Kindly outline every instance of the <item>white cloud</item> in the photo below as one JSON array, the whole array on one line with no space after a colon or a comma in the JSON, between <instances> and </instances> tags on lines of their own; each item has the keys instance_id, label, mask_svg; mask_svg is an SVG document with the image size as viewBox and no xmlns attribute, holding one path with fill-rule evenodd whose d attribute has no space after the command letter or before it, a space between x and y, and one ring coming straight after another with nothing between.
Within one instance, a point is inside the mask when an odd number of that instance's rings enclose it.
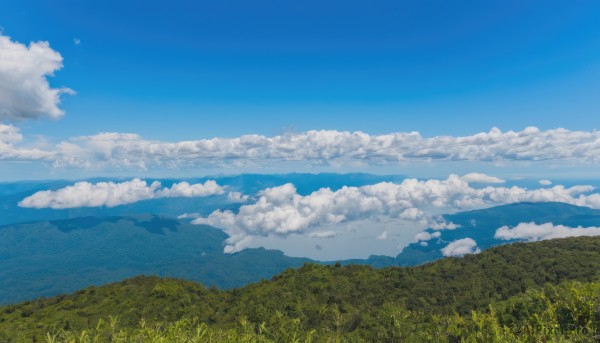
<instances>
[{"instance_id":1,"label":"white cloud","mask_svg":"<svg viewBox=\"0 0 600 343\"><path fill-rule=\"evenodd\" d=\"M366 133L327 130L292 133L270 137L259 135L246 135L234 138L218 138L173 142L147 140L135 134L121 133L101 133L96 135L75 137L56 144L47 153L52 156L53 165L57 167L67 167L116 170L129 169L143 170L158 167L176 168L213 167L234 168L300 162L312 165L361 166L404 164L421 162L470 161L498 163L519 162L553 164L600 164L600 131L574 131L559 129L544 131L531 127L520 131L503 132L496 128L469 136L439 136L424 138L417 132L401 132L379 135L370 135ZM501 179L493 177L483 178L484 174L472 173L464 176L468 182L489 183L502 183Z\"/></svg>"},{"instance_id":2,"label":"white cloud","mask_svg":"<svg viewBox=\"0 0 600 343\"><path fill-rule=\"evenodd\" d=\"M61 94L70 94L74 92L67 88L51 88L46 77L53 76L54 72L62 68L62 56L50 47L48 42L31 42L28 46L14 41L0 33L0 120L10 120L33 119L44 117L58 118L64 115L64 111L59 108Z\"/></svg>"},{"instance_id":3,"label":"white cloud","mask_svg":"<svg viewBox=\"0 0 600 343\"><path fill-rule=\"evenodd\" d=\"M428 232L424 231L422 232L421 232L416 235L415 234L414 241L416 242L423 241L427 241L431 239L431 234Z\"/></svg>"},{"instance_id":4,"label":"white cloud","mask_svg":"<svg viewBox=\"0 0 600 343\"><path fill-rule=\"evenodd\" d=\"M389 236L387 231L388 230L384 231L379 235L376 238L376 240L382 240L380 241L388 240L389 238Z\"/></svg>"},{"instance_id":5,"label":"white cloud","mask_svg":"<svg viewBox=\"0 0 600 343\"><path fill-rule=\"evenodd\" d=\"M239 192L229 192L227 196L228 200L232 202L238 202L242 203L247 201L249 198L250 197Z\"/></svg>"},{"instance_id":6,"label":"white cloud","mask_svg":"<svg viewBox=\"0 0 600 343\"><path fill-rule=\"evenodd\" d=\"M473 239L469 238L465 238L463 239L456 240L450 243L445 247L441 249L442 254L446 257L459 256L457 257L463 256L467 254L476 254L482 251L477 247L477 243Z\"/></svg>"},{"instance_id":7,"label":"white cloud","mask_svg":"<svg viewBox=\"0 0 600 343\"><path fill-rule=\"evenodd\" d=\"M231 236L225 241L226 245L224 249L224 253L228 254L238 252L245 249L249 247L252 242L252 237L242 234L237 234Z\"/></svg>"},{"instance_id":8,"label":"white cloud","mask_svg":"<svg viewBox=\"0 0 600 343\"><path fill-rule=\"evenodd\" d=\"M505 180L495 177L480 173L470 173L463 176L462 177L463 180L469 183L487 183L494 184L505 183Z\"/></svg>"},{"instance_id":9,"label":"white cloud","mask_svg":"<svg viewBox=\"0 0 600 343\"><path fill-rule=\"evenodd\" d=\"M87 182L78 182L73 185L53 191L49 190L37 192L21 201L18 206L29 208L45 208L60 209L84 207L98 207L102 206L111 207L137 202L143 200L170 197L199 197L219 194L223 194L224 190L212 180L207 181L203 184L190 184L186 182L176 183L169 188L163 188L160 182L156 181L149 185L144 181L138 178L120 183L108 182L99 182L95 184Z\"/></svg>"},{"instance_id":10,"label":"white cloud","mask_svg":"<svg viewBox=\"0 0 600 343\"><path fill-rule=\"evenodd\" d=\"M414 240L415 244L417 242L428 241L434 238L439 238L441 235L442 234L438 231L431 233L427 232L426 230L415 235Z\"/></svg>"},{"instance_id":11,"label":"white cloud","mask_svg":"<svg viewBox=\"0 0 600 343\"><path fill-rule=\"evenodd\" d=\"M561 186L531 190L518 187L499 187L489 186L482 188L472 188L463 176L451 175L445 180L427 180L407 179L398 184L386 182L359 187L343 187L335 192L325 187L305 196L298 194L294 185L288 184L263 190L255 203L241 206L238 213L216 210L205 218L198 218L192 222L199 224L206 224L225 229L232 236L238 237L279 235L284 236L294 233L306 233L312 228L370 218L375 220L388 218L407 221L437 229L451 229L457 226L451 223L446 223L439 217L439 213L449 213L503 204L523 202L562 202L589 207L600 208L600 194L586 194L595 188L591 186L576 186L568 188Z\"/></svg>"},{"instance_id":12,"label":"white cloud","mask_svg":"<svg viewBox=\"0 0 600 343\"><path fill-rule=\"evenodd\" d=\"M11 125L0 124L0 141L4 144L12 144L20 142L23 138L18 128Z\"/></svg>"},{"instance_id":13,"label":"white cloud","mask_svg":"<svg viewBox=\"0 0 600 343\"><path fill-rule=\"evenodd\" d=\"M600 236L600 227L581 227L581 226L574 228L561 225L555 225L551 223L538 224L532 222L528 223L521 223L512 229L507 226L504 226L498 229L495 234L495 239L508 240L516 240L537 241L557 238L561 238L583 236Z\"/></svg>"},{"instance_id":14,"label":"white cloud","mask_svg":"<svg viewBox=\"0 0 600 343\"><path fill-rule=\"evenodd\" d=\"M540 179L539 184L543 186L548 186L552 184L553 183L549 180L541 180Z\"/></svg>"},{"instance_id":15,"label":"white cloud","mask_svg":"<svg viewBox=\"0 0 600 343\"><path fill-rule=\"evenodd\" d=\"M17 127L0 123L0 160L9 161L21 161L44 160L52 159L53 154L48 152L37 149L22 148L17 146L23 139L22 135Z\"/></svg>"},{"instance_id":16,"label":"white cloud","mask_svg":"<svg viewBox=\"0 0 600 343\"><path fill-rule=\"evenodd\" d=\"M187 182L174 183L170 188L163 188L156 191L156 198L173 197L201 197L220 194L224 193L223 187L219 186L216 181L212 180L208 180L202 184L190 184Z\"/></svg>"},{"instance_id":17,"label":"white cloud","mask_svg":"<svg viewBox=\"0 0 600 343\"><path fill-rule=\"evenodd\" d=\"M184 213L180 215L177 216L178 219L194 219L202 217L200 213L193 212L195 213Z\"/></svg>"},{"instance_id":18,"label":"white cloud","mask_svg":"<svg viewBox=\"0 0 600 343\"><path fill-rule=\"evenodd\" d=\"M331 230L326 230L328 231L316 231L309 233L309 235L308 236L312 238L332 238L336 236L336 232Z\"/></svg>"},{"instance_id":19,"label":"white cloud","mask_svg":"<svg viewBox=\"0 0 600 343\"><path fill-rule=\"evenodd\" d=\"M434 221L429 223L430 228L431 228L435 230L453 230L461 226L452 222L448 222L444 221L444 219L440 217L436 218L438 219L434 218Z\"/></svg>"}]
</instances>

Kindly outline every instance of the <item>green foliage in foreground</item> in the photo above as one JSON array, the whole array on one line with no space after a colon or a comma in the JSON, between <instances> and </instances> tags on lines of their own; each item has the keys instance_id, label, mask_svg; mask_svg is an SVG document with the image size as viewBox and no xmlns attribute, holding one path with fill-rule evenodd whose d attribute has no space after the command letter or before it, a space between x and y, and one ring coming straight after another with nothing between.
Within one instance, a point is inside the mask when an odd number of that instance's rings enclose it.
<instances>
[{"instance_id":1,"label":"green foliage in foreground","mask_svg":"<svg viewBox=\"0 0 600 343\"><path fill-rule=\"evenodd\" d=\"M309 338L320 341L342 337L347 341L427 341L426 334L433 340L455 342L484 336L491 329L499 342L506 341L507 328L524 325L540 325L541 330L565 323L586 329L587 334L598 328L598 305L593 305L599 295L600 267L600 237L580 237L524 244L520 243L493 248L480 254L442 260L426 265L408 268L396 267L377 269L367 266L324 266L308 264L299 269L290 269L269 281L264 281L238 289L222 291L186 281L153 277L139 277L100 287L91 287L69 295L37 300L0 308L0 341L41 341L50 332L65 335L75 332L106 337L106 319L115 315L114 333L134 338L151 329L159 337L173 331L185 335L199 334L214 335L216 341L240 340L259 341L294 341L293 336L303 341ZM542 293L522 295L527 291L571 281L562 288L548 288ZM296 334L289 337L277 336L279 331L283 334ZM139 325L145 320L148 325L144 328ZM576 333L568 332L572 340Z\"/></svg>"},{"instance_id":2,"label":"green foliage in foreground","mask_svg":"<svg viewBox=\"0 0 600 343\"><path fill-rule=\"evenodd\" d=\"M110 317L108 321L100 320L95 329L80 331L61 330L47 335L47 342L211 342L349 342L356 341L399 342L480 342L484 343L505 342L592 342L597 338L600 342L600 282L590 283L569 282L558 286L548 286L540 291L531 291L503 303L491 306L487 311L474 311L469 315L436 315L406 310L400 307L387 306L377 318L380 326L372 336L364 337L344 332L342 328L348 321L334 306L331 313L335 320L333 326L309 330L304 327L300 320L288 317L276 311L267 321L254 325L244 318L240 319L236 327L229 329L215 329L195 319L184 319L171 323L147 323L142 320L137 328L120 328L117 317Z\"/></svg>"}]
</instances>

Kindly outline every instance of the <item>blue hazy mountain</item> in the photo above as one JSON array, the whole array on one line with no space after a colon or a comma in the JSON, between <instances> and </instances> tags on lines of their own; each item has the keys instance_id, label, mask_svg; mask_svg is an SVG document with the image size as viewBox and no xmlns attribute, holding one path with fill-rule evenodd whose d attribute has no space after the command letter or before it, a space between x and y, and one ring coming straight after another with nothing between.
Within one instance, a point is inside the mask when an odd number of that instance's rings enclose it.
<instances>
[{"instance_id":1,"label":"blue hazy mountain","mask_svg":"<svg viewBox=\"0 0 600 343\"><path fill-rule=\"evenodd\" d=\"M181 214L194 212L207 215L217 209L236 209L240 204L231 203L225 195L196 198L176 198L147 200L111 208L102 207L98 208L80 208L59 210L22 208L17 205L20 201L38 191L59 189L73 184L75 181L56 180L54 181L28 181L5 183L0 183L0 225L37 220L52 220L92 216L100 217L129 215L133 213L151 213L171 217L176 217ZM216 180L221 186L227 186L228 190L240 192L247 195L254 196L260 191L266 188L278 186L291 182L295 185L299 193L305 195L324 187L336 190L344 186L361 186L385 181L392 182L401 182L405 177L397 175L377 175L357 173L345 174L324 173L320 174L293 173L277 175L245 174L233 176L218 176L199 178L177 179L146 179L149 183L153 181L160 181L163 185L168 187L177 182L186 181L192 183L202 183L207 180ZM93 183L103 181L123 182L131 179L115 179L98 178L85 180Z\"/></svg>"},{"instance_id":2,"label":"blue hazy mountain","mask_svg":"<svg viewBox=\"0 0 600 343\"><path fill-rule=\"evenodd\" d=\"M456 229L439 231L441 235L438 239L433 239L429 241L427 246L423 246L418 243L412 243L397 256L396 261L397 265L409 266L432 261L443 257L440 250L452 241L465 238L471 238L477 242L478 247L482 250L509 242L493 238L496 230L503 226L515 226L523 222L533 222L538 224L549 223L573 227L582 226L586 227L593 226L600 226L600 210L596 210L562 203L519 203L517 204L504 205L485 209L458 213L444 216L447 221L460 225ZM433 229L428 229L427 232L434 233Z\"/></svg>"},{"instance_id":3,"label":"blue hazy mountain","mask_svg":"<svg viewBox=\"0 0 600 343\"><path fill-rule=\"evenodd\" d=\"M238 287L262 279L267 279L289 267L298 267L310 259L286 257L280 251L261 249L248 249L238 253L229 255L223 253L223 241L228 237L223 231L209 226L192 225L186 222L153 215L138 215L123 217L84 217L72 219L33 222L0 227L0 304L71 292L90 285L99 285L120 280L137 275L146 274L183 278L222 288Z\"/></svg>"},{"instance_id":4,"label":"blue hazy mountain","mask_svg":"<svg viewBox=\"0 0 600 343\"><path fill-rule=\"evenodd\" d=\"M280 250L250 249L231 255L223 254L223 241L228 237L222 230L208 226L193 225L187 222L156 215L129 215L125 216L86 217L28 222L0 227L0 304L71 292L90 285L99 285L142 274L165 276L187 279L222 288L236 287L271 277L287 268L300 266L310 259L286 257ZM416 265L442 258L440 250L451 241L467 237L474 239L482 250L508 242L494 239L496 229L504 225L515 225L521 222L552 223L573 226L600 226L600 211L559 203L522 203L444 216L461 227L454 230L443 230L439 239L430 241L427 247L412 243L396 257L374 256L364 259L339 261L343 264L368 264L378 267L397 265Z\"/></svg>"}]
</instances>

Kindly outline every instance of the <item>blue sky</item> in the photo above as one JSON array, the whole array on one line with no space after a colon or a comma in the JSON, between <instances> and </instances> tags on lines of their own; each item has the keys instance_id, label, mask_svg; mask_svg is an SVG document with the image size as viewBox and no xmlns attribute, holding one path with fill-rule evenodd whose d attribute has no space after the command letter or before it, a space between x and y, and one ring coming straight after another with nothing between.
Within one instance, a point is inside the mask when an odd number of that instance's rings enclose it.
<instances>
[{"instance_id":1,"label":"blue sky","mask_svg":"<svg viewBox=\"0 0 600 343\"><path fill-rule=\"evenodd\" d=\"M4 1L0 17L4 45L21 51L22 66L9 66L10 52L0 66L0 91L9 95L0 98L0 179L111 176L191 176L215 173L310 171L363 171L428 177L476 171L507 177L547 172L565 177L594 177L600 150L600 70L600 2L596 1L322 1L101 1L23 1ZM262 142L198 141L211 138L236 138L242 135L264 135ZM415 140L402 138L390 144L383 134L415 132L421 135ZM52 99L59 86L71 88L77 94L63 94L61 104ZM367 132L371 143L356 143L363 138L344 134L357 131ZM31 47L41 41L50 44L39 57ZM295 161L284 168L273 169L273 160ZM310 130L336 130L314 136L303 134ZM276 137L299 133L294 142ZM495 126L506 133L499 138L491 131ZM443 135L451 136L452 143L434 138ZM557 128L571 130L567 135L552 130ZM531 126L539 128L540 132L525 129ZM40 70L47 62L52 68ZM469 136L467 144L459 137ZM477 133L489 133L482 139ZM427 164L443 160L449 163Z\"/></svg>"},{"instance_id":2,"label":"blue sky","mask_svg":"<svg viewBox=\"0 0 600 343\"><path fill-rule=\"evenodd\" d=\"M416 178L401 184L381 183L358 189L344 188L339 192L322 189L311 195L299 195L293 185L278 186L250 198L215 184L193 185L182 183L170 190L143 179L100 184L80 183L55 191L37 192L19 206L56 209L109 206L151 199L220 195L245 204L246 215L217 211L196 220L228 230L230 252L252 245L306 247L301 240L278 242L271 233L304 234L309 246L317 239L357 232L341 249L364 243L358 226L400 231L397 220L407 221L411 230L440 225L436 214L523 201L559 201L600 209L600 197L593 186L582 185L582 179L597 181L600 157L600 57L600 1L227 1L5 1L0 8L0 181L27 179L79 179L91 177L189 177L215 174L303 172L365 172L400 174ZM369 232L378 250L384 240L391 255L400 247L387 231ZM519 182L536 187L514 187ZM251 205L260 196L261 206Z\"/></svg>"},{"instance_id":3,"label":"blue sky","mask_svg":"<svg viewBox=\"0 0 600 343\"><path fill-rule=\"evenodd\" d=\"M4 34L19 42L45 40L64 57L64 66L51 81L51 85L71 87L78 95L65 97L62 107L68 115L58 121L33 121L19 124L25 134L41 134L58 139L107 131L134 132L151 139L173 140L236 136L251 133L271 135L290 130L301 131L313 129L361 130L372 134L416 130L426 136L472 134L496 126L504 130L520 130L531 125L546 129L561 127L586 130L600 127L600 3L596 1L375 1L304 1L300 2L276 1L101 1L5 1L0 16Z\"/></svg>"}]
</instances>

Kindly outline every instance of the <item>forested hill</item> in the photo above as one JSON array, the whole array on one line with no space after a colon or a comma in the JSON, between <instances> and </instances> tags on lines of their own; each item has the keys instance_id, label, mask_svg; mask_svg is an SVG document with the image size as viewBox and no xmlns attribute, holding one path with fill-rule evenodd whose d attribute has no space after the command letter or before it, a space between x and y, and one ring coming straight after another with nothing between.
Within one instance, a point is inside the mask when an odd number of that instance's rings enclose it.
<instances>
[{"instance_id":1,"label":"forested hill","mask_svg":"<svg viewBox=\"0 0 600 343\"><path fill-rule=\"evenodd\" d=\"M141 319L150 320L173 321L192 317L213 327L234 327L240 318L246 318L252 323L260 323L280 312L287 318L299 319L305 330L336 326L335 321L343 319L344 325L340 330L348 333L357 332L363 335L380 326L379 319L382 311L391 306L398 306L409 311L444 314L466 314L475 309L484 311L490 304L547 284L557 284L571 280L590 282L600 280L600 237L578 237L530 243L517 243L493 248L476 255L441 260L417 267L394 267L375 269L369 266L351 266L307 264L299 269L289 269L270 280L227 291L206 288L193 282L155 277L139 277L100 287L91 287L69 295L43 299L0 308L0 337L43 335L49 331L63 328L76 330L95 326L99 319L117 315L124 328L137 326Z\"/></svg>"}]
</instances>

